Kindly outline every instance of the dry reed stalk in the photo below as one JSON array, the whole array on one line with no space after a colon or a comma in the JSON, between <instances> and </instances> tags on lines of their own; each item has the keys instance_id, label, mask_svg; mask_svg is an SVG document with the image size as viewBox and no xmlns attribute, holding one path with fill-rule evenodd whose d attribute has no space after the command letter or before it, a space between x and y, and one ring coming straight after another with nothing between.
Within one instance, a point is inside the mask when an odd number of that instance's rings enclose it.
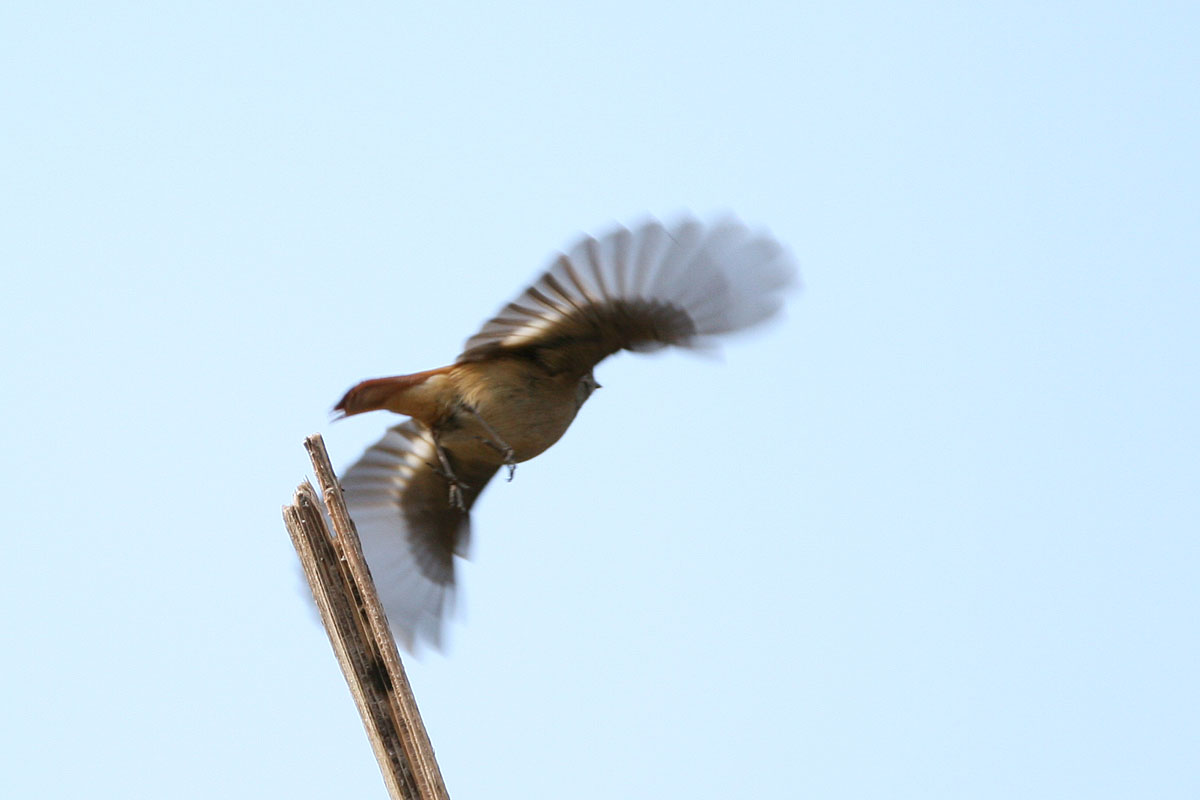
<instances>
[{"instance_id":1,"label":"dry reed stalk","mask_svg":"<svg viewBox=\"0 0 1200 800\"><path fill-rule=\"evenodd\" d=\"M297 488L293 504L283 509L284 519L297 551L334 650L361 715L392 800L449 800L448 795L389 627L361 550L359 539L345 507L341 491L320 435L311 435L305 440L335 533L329 531L315 490L307 480Z\"/></svg>"}]
</instances>

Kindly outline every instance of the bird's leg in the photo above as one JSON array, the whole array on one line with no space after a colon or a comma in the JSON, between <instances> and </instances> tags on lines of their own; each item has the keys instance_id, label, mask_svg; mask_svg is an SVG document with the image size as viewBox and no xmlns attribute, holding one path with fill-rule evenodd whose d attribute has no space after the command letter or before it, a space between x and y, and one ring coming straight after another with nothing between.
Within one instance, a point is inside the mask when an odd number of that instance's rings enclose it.
<instances>
[{"instance_id":1,"label":"bird's leg","mask_svg":"<svg viewBox=\"0 0 1200 800\"><path fill-rule=\"evenodd\" d=\"M476 409L469 405L463 405L464 410L471 414L485 430L490 438L482 437L476 437L481 441L494 449L503 456L503 463L508 469L508 476L507 480L511 482L515 473L516 465L515 452L513 448L504 441L479 413Z\"/></svg>"},{"instance_id":2,"label":"bird's leg","mask_svg":"<svg viewBox=\"0 0 1200 800\"><path fill-rule=\"evenodd\" d=\"M433 440L434 448L440 463L440 469L437 465L429 464L432 470L446 480L449 486L449 505L465 513L467 511L462 490L470 487L459 480L453 471L447 454L438 441L435 434Z\"/></svg>"}]
</instances>

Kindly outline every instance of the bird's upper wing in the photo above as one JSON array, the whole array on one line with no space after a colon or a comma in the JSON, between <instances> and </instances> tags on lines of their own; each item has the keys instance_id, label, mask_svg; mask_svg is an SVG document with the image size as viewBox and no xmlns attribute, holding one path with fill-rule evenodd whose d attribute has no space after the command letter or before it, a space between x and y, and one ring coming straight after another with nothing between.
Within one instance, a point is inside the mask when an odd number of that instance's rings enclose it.
<instances>
[{"instance_id":1,"label":"bird's upper wing","mask_svg":"<svg viewBox=\"0 0 1200 800\"><path fill-rule=\"evenodd\" d=\"M750 327L772 316L782 305L782 291L794 281L795 271L784 249L769 235L755 232L732 218L706 225L689 218L669 227L653 219L632 230L619 228L599 238L585 237L558 258L530 287L505 307L468 340L458 361L473 361L517 351L532 351L552 369L577 369L585 372L605 357L621 349L652 350L668 345L706 347L714 336Z\"/></svg>"},{"instance_id":2,"label":"bird's upper wing","mask_svg":"<svg viewBox=\"0 0 1200 800\"><path fill-rule=\"evenodd\" d=\"M454 556L465 556L470 532L469 514L450 505L447 480L432 467L438 460L430 434L412 420L392 428L340 478L346 502L362 542L363 551L394 635L411 652L421 640L440 648L444 617L452 609L455 574ZM455 474L463 484L464 501L468 510L497 469L496 465L466 461L448 453Z\"/></svg>"}]
</instances>

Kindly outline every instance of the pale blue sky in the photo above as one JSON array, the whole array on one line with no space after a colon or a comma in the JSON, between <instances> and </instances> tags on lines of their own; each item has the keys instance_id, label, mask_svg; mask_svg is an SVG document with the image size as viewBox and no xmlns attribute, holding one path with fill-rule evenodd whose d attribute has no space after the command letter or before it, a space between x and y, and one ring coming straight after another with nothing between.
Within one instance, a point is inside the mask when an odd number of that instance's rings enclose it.
<instances>
[{"instance_id":1,"label":"pale blue sky","mask_svg":"<svg viewBox=\"0 0 1200 800\"><path fill-rule=\"evenodd\" d=\"M781 323L729 345L720 363L673 353L603 363L598 393L560 444L484 494L450 653L410 662L410 674L453 798L1193 798L1200 795L1200 429L1199 18L1194 3L915 3L296 4L280 3L71 4L7 2L0 11L0 65L5 113L0 200L4 549L0 786L5 797L384 797L374 760L324 634L305 609L279 508L309 470L301 439L322 430L337 466L345 466L391 422L379 414L330 425L329 406L359 378L436 367L576 234L653 213L733 211L789 244L806 280Z\"/></svg>"}]
</instances>

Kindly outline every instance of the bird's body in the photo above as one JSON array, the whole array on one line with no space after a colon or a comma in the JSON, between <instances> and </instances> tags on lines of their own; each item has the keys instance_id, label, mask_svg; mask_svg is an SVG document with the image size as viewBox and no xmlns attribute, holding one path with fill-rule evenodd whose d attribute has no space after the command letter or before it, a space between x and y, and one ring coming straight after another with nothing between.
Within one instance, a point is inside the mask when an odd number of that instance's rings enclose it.
<instances>
[{"instance_id":1,"label":"bird's body","mask_svg":"<svg viewBox=\"0 0 1200 800\"><path fill-rule=\"evenodd\" d=\"M414 374L365 381L348 392L336 409L348 415L378 408L413 417L435 434L442 448L460 457L492 462L498 467L505 463L504 443L512 449L512 462L519 463L539 455L563 436L585 398L580 398L580 377L570 372L551 373L543 364L525 356L508 356L458 364Z\"/></svg>"},{"instance_id":2,"label":"bird's body","mask_svg":"<svg viewBox=\"0 0 1200 800\"><path fill-rule=\"evenodd\" d=\"M446 601L454 580L454 555L463 555L469 538L469 509L496 471L536 457L560 439L597 385L591 371L597 362L622 349L651 350L670 345L701 348L714 336L751 326L771 316L780 306L779 293L792 280L792 268L777 243L732 221L707 227L688 220L670 229L652 221L632 232L622 228L600 239L584 238L474 336L454 364L418 373L364 381L348 391L335 408L345 416L382 409L413 418L394 428L345 473L341 483L393 630L410 649L419 637L439 643Z\"/></svg>"},{"instance_id":3,"label":"bird's body","mask_svg":"<svg viewBox=\"0 0 1200 800\"><path fill-rule=\"evenodd\" d=\"M475 447L480 457L494 456L503 464L503 453L484 443L489 441L489 431L483 430L478 420L484 419L501 441L512 448L515 462L526 461L540 454L559 440L574 419L585 398L580 396L580 377L569 373L551 374L539 363L524 357L509 357L458 365L450 373L464 407L475 409L477 416L460 410L444 423L442 438L451 449Z\"/></svg>"}]
</instances>

